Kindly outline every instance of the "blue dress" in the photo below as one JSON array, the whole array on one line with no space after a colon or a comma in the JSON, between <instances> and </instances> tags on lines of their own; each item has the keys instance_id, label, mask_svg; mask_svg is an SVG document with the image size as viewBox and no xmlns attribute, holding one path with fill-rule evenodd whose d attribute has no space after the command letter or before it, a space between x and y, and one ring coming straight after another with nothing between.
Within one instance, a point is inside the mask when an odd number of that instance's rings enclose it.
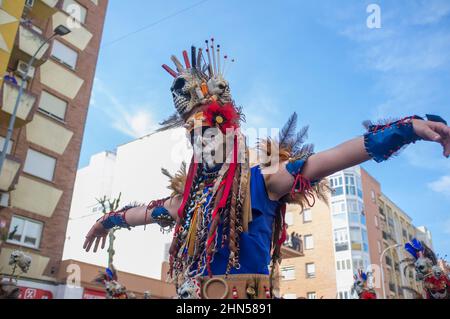
<instances>
[{"instance_id":1,"label":"blue dress","mask_svg":"<svg viewBox=\"0 0 450 319\"><path fill-rule=\"evenodd\" d=\"M249 225L248 232L241 233L240 244L240 269L232 269L230 274L258 274L269 275L269 265L271 261L271 246L274 220L281 202L270 200L267 192L263 175L259 166L256 166L251 169L251 178L250 182L252 211L252 221ZM214 256L214 260L211 264L211 270L214 275L225 275L230 253L228 246L219 250ZM218 226L218 238L222 238L222 226ZM206 277L207 272L203 273Z\"/></svg>"}]
</instances>

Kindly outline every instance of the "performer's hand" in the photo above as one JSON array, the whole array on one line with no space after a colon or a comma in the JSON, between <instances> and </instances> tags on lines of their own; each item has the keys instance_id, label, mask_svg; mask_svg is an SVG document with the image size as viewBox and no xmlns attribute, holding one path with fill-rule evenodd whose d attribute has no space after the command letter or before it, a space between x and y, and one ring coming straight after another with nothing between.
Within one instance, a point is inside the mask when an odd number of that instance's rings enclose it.
<instances>
[{"instance_id":1,"label":"performer's hand","mask_svg":"<svg viewBox=\"0 0 450 319\"><path fill-rule=\"evenodd\" d=\"M100 244L100 240L102 241L101 245L101 249L105 249L106 238L109 232L110 231L106 230L100 222L96 222L87 235L83 247L86 251L87 252L89 252L92 245L95 241L95 244L93 252L97 252L99 244Z\"/></svg>"},{"instance_id":2,"label":"performer's hand","mask_svg":"<svg viewBox=\"0 0 450 319\"><path fill-rule=\"evenodd\" d=\"M442 123L422 120L413 120L413 126L416 134L422 138L427 141L431 141L439 143L443 146L444 150L444 156L448 158L450 157L450 127Z\"/></svg>"}]
</instances>

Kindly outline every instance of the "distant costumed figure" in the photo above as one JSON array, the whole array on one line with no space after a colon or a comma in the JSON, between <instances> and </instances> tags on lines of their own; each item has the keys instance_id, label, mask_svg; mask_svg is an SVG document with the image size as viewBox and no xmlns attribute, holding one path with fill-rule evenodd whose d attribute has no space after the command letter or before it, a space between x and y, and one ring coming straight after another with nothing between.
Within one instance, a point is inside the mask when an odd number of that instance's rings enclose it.
<instances>
[{"instance_id":1,"label":"distant costumed figure","mask_svg":"<svg viewBox=\"0 0 450 319\"><path fill-rule=\"evenodd\" d=\"M408 117L391 123L379 124L368 124L366 134L327 151L315 154L312 145L304 144L307 133L307 127L297 131L297 114L293 114L277 137L258 140L259 157L257 165L251 166L246 138L241 129L241 124L244 120L243 110L235 104L225 75L230 63L228 56L222 56L220 46L207 40L205 50L192 47L190 57L188 51L183 51L183 63L174 56L171 57L176 69L163 64L163 68L174 78L171 91L176 110L175 114L162 123L160 131L184 127L193 148L193 156L189 165L183 164L181 170L174 175L162 170L170 179L171 196L160 200L153 200L146 206L127 207L121 210L112 212L98 220L87 235L84 247L88 252L93 246L95 251L102 247L109 230L118 227L128 228L155 223L160 225L165 232L173 231L173 240L170 250L170 269L169 274L176 286L178 297L185 299L268 299L281 297L277 278L281 257L281 248L287 237L285 217L287 204L297 204L302 207L315 205L316 199L327 200L328 187L324 178L333 173L374 158L378 162L385 161L406 145L422 139L431 140L430 131L439 136L446 153L450 154L450 129L440 117L428 115L428 121L416 116Z\"/></svg>"},{"instance_id":2,"label":"distant costumed figure","mask_svg":"<svg viewBox=\"0 0 450 319\"><path fill-rule=\"evenodd\" d=\"M450 283L449 274L444 273L438 263L438 259L434 252L422 242L414 238L411 242L405 245L405 250L413 257L402 261L408 263L404 270L406 272L409 268L413 268L416 273L416 281L420 282L423 288L423 293L414 291L418 298L433 299L450 299ZM407 290L412 291L408 287Z\"/></svg>"},{"instance_id":3,"label":"distant costumed figure","mask_svg":"<svg viewBox=\"0 0 450 319\"><path fill-rule=\"evenodd\" d=\"M4 279L0 275L0 299L19 299L20 293L20 289L17 285L17 281L20 275L16 273L18 268L23 274L28 272L31 266L32 258L21 251L16 250L11 253L9 261L9 265L12 266L12 272L9 279Z\"/></svg>"},{"instance_id":4,"label":"distant costumed figure","mask_svg":"<svg viewBox=\"0 0 450 319\"><path fill-rule=\"evenodd\" d=\"M354 283L351 291L357 295L359 299L377 299L377 296L375 291L371 285L371 281L370 278L374 275L371 273L366 273L358 269L358 273L354 275Z\"/></svg>"},{"instance_id":5,"label":"distant costumed figure","mask_svg":"<svg viewBox=\"0 0 450 319\"><path fill-rule=\"evenodd\" d=\"M100 273L97 278L95 278L94 282L104 285L105 290L106 294L106 299L136 299L135 295L127 290L125 286L124 286L118 282L117 271L112 265L111 268L107 268L104 273Z\"/></svg>"}]
</instances>

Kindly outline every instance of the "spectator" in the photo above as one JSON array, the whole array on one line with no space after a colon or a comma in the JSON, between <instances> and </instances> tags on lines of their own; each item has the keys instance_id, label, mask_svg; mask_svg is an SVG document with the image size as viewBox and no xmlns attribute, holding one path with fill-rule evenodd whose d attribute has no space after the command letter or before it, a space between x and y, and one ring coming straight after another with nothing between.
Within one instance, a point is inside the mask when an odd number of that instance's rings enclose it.
<instances>
[{"instance_id":1,"label":"spectator","mask_svg":"<svg viewBox=\"0 0 450 319\"><path fill-rule=\"evenodd\" d=\"M302 253L303 251L303 242L302 235L298 234L297 238L298 244L298 251Z\"/></svg>"},{"instance_id":2,"label":"spectator","mask_svg":"<svg viewBox=\"0 0 450 319\"><path fill-rule=\"evenodd\" d=\"M298 251L299 247L299 239L298 234L294 232L292 235L292 247L293 249Z\"/></svg>"},{"instance_id":3,"label":"spectator","mask_svg":"<svg viewBox=\"0 0 450 319\"><path fill-rule=\"evenodd\" d=\"M13 72L10 70L8 70L8 72L4 77L4 81L7 82L11 83L15 85L18 85L18 83L15 77Z\"/></svg>"}]
</instances>

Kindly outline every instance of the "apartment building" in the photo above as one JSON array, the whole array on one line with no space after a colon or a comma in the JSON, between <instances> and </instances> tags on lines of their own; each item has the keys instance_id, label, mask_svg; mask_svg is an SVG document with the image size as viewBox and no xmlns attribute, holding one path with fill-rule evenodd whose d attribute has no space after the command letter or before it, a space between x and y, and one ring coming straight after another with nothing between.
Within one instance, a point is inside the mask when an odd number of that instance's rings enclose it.
<instances>
[{"instance_id":1,"label":"apartment building","mask_svg":"<svg viewBox=\"0 0 450 319\"><path fill-rule=\"evenodd\" d=\"M108 1L102 0L0 0L0 76L0 148L4 145L7 129L19 91L19 86L24 80L25 90L19 102L17 117L7 157L0 176L0 220L9 230L0 254L0 268L3 274L11 274L8 262L11 252L18 249L33 257L29 273L21 275L21 285L44 289L57 296L56 284L61 261L73 189L90 98ZM72 32L64 36L55 37L48 41L57 26L63 26ZM36 60L26 76L26 64L37 51ZM2 77L8 69L14 76Z\"/></svg>"},{"instance_id":2,"label":"apartment building","mask_svg":"<svg viewBox=\"0 0 450 319\"><path fill-rule=\"evenodd\" d=\"M302 212L294 206L289 211L289 229L302 235L305 257L283 262L282 293L288 298L328 298L349 299L357 297L351 294L354 274L360 269L374 272L374 286L379 298L411 298L410 293L401 287L418 288L413 271L408 270L404 273L404 266L399 262L407 257L403 248L404 244L416 236L432 247L430 231L425 227L415 228L411 218L383 193L380 183L360 167L354 167L334 174L328 178L330 188L334 191L330 194L328 203L319 202L312 208Z\"/></svg>"}]
</instances>

